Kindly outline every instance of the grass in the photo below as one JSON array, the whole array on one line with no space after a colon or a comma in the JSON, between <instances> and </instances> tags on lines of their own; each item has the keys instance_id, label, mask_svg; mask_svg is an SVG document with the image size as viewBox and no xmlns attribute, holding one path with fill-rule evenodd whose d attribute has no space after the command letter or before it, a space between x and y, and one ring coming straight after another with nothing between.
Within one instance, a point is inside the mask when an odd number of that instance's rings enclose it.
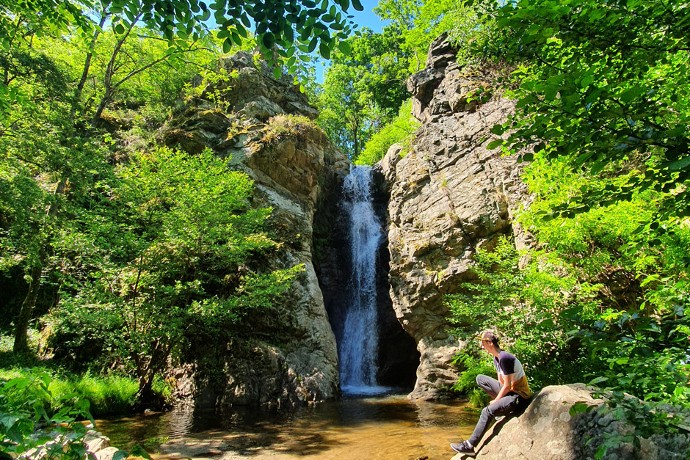
<instances>
[{"instance_id":1,"label":"grass","mask_svg":"<svg viewBox=\"0 0 690 460\"><path fill-rule=\"evenodd\" d=\"M137 381L133 378L125 375L112 374L106 375L94 375L89 372L82 374L74 374L60 367L58 363L48 360L43 360L32 354L16 354L11 351L11 341L5 336L0 336L0 400L3 395L3 383L13 379L26 379L35 380L40 379L47 375L49 379L48 388L49 397L43 402L48 410L54 410L73 397L78 396L89 401L91 414L95 417L130 414L134 410L135 400L138 387ZM163 381L159 378L154 384L154 391L167 399L170 395L170 387Z\"/></svg>"},{"instance_id":2,"label":"grass","mask_svg":"<svg viewBox=\"0 0 690 460\"><path fill-rule=\"evenodd\" d=\"M49 399L43 402L53 411L65 401L70 399L74 396L79 396L90 401L90 411L93 416L118 415L130 413L134 406L138 386L135 380L126 376L111 375L105 376L94 376L87 373L83 375L65 374L48 367L39 367L21 368L16 367L8 369L0 369L0 382L23 378L38 379L42 375L48 375L50 380L48 386Z\"/></svg>"}]
</instances>

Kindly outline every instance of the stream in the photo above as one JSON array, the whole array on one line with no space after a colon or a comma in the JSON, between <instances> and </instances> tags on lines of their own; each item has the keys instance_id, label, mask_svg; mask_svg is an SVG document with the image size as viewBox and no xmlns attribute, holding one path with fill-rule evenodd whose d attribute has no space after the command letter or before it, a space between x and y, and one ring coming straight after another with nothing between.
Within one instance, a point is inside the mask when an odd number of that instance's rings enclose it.
<instances>
[{"instance_id":1,"label":"stream","mask_svg":"<svg viewBox=\"0 0 690 460\"><path fill-rule=\"evenodd\" d=\"M405 395L390 395L378 397L348 398L301 409L290 414L262 412L257 409L239 409L221 417L217 413L177 409L166 413L111 420L99 420L96 427L111 440L111 444L122 449L130 449L136 444L142 445L156 459L208 458L228 460L242 459L271 460L291 459L392 460L431 460L450 459L454 454L449 447L449 443L469 436L478 417L478 413L459 402L445 403L409 400Z\"/></svg>"}]
</instances>

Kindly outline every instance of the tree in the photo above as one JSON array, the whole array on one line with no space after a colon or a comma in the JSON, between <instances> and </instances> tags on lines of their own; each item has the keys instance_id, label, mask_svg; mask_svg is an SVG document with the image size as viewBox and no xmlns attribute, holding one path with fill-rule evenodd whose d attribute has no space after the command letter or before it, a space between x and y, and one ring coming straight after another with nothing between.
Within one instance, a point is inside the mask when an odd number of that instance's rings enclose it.
<instances>
[{"instance_id":1,"label":"tree","mask_svg":"<svg viewBox=\"0 0 690 460\"><path fill-rule=\"evenodd\" d=\"M518 90L511 94L517 99L518 112L509 124L495 130L497 134L511 130L505 144L514 151L528 146L551 158L567 156L574 171L581 168L598 173L622 160L626 166L619 171L626 175L630 168L638 172L614 187L589 191L560 211L567 213L587 209L594 204L629 198L633 190L646 188L662 191L676 190L662 208L665 215L688 216L690 168L690 107L687 81L690 76L690 60L688 36L683 31L683 24L690 19L690 10L682 3L641 0L604 2L591 1L567 3L545 0L532 2L478 2L482 16L496 22L496 32L489 41L481 44L481 50L517 65L512 79Z\"/></svg>"},{"instance_id":2,"label":"tree","mask_svg":"<svg viewBox=\"0 0 690 460\"><path fill-rule=\"evenodd\" d=\"M678 2L658 2L642 0L601 2L595 1L561 2L541 0L508 2L480 1L466 3L475 5L482 24L492 28L468 46L477 59L495 59L513 74L506 81L506 94L516 100L517 111L508 123L492 128L497 137L489 146L502 146L505 153L522 152L522 159L530 161L524 177L534 198L520 220L536 237L544 254L559 261L558 275L576 282L565 294L566 305L557 318L569 332L569 348L586 350L583 370L597 383L653 401L664 401L687 405L690 396L687 385L688 289L688 208L690 177L688 78L690 59L687 35L680 31L690 16L687 6ZM529 287L529 269L487 281L498 287L517 273ZM535 293L520 293L522 300Z\"/></svg>"},{"instance_id":3,"label":"tree","mask_svg":"<svg viewBox=\"0 0 690 460\"><path fill-rule=\"evenodd\" d=\"M37 304L42 285L49 280L56 283L66 272L61 268L60 240L71 225L78 225L79 220L88 213L95 184L112 171L105 145L90 134L82 122L86 115L80 99L85 87L78 88L76 98L71 83L81 73L80 86L88 72L76 72L83 62L74 63L74 56L81 56L73 42L35 35L25 22L18 21L14 31L17 38L12 48L0 50L0 60L4 65L3 82L16 98L8 103L9 110L0 129L0 144L4 155L0 157L3 173L0 183L0 209L3 215L0 221L2 254L0 264L5 270L23 270L26 283L26 295L20 305L15 322L15 352L28 351L27 329ZM127 59L111 59L100 68L112 69L109 77L117 76L116 70L125 74L110 87L110 94L101 98L100 110L115 96L113 89L123 90L141 71L165 60L172 63L170 48L155 39L139 38L131 43L122 42L106 32L100 35L104 42L111 36ZM99 95L97 86L88 88L87 95L91 98ZM178 86L174 93L178 93L184 83L178 79ZM158 48L147 46L151 42L159 44ZM98 69L98 54L95 60Z\"/></svg>"},{"instance_id":4,"label":"tree","mask_svg":"<svg viewBox=\"0 0 690 460\"><path fill-rule=\"evenodd\" d=\"M139 383L138 401L143 404L152 401L154 377L164 369L170 356L182 349L192 323L202 321L210 328L230 330L234 321L252 308L267 307L290 286L290 281L300 268L260 272L249 270L247 266L250 257L270 251L276 244L263 232L263 224L271 209L250 207L253 184L244 173L228 170L226 162L218 158L209 150L194 156L160 147L152 152L135 154L129 163L118 168L119 183L113 190L109 209L101 209L101 217L82 227L79 239L100 241L101 259L71 298L66 298L53 316L57 335L90 336L103 343L111 362L132 361ZM56 345L57 355L77 353L84 344L72 345L61 339ZM99 329L93 328L94 321L100 324Z\"/></svg>"},{"instance_id":5,"label":"tree","mask_svg":"<svg viewBox=\"0 0 690 460\"><path fill-rule=\"evenodd\" d=\"M254 26L259 47L266 58L273 62L285 60L290 67L294 66L299 50L310 53L316 50L326 59L338 43L349 35L354 24L346 13L352 7L361 12L363 8L359 0L296 0L292 1L278 0L255 1L249 0L216 0L210 1L188 0L175 0L167 2L152 0L40 0L36 2L4 2L0 6L0 43L10 46L16 36L13 30L15 23L25 23L28 29L54 29L65 30L73 24L85 31L87 36L93 36L94 25L89 19L87 11L91 6L114 15L112 21L116 34L122 34L140 19L149 29L158 30L171 44L177 39L197 41L208 32L208 21L213 19L219 30L218 38L223 39L223 47L226 52L247 38L249 29Z\"/></svg>"},{"instance_id":6,"label":"tree","mask_svg":"<svg viewBox=\"0 0 690 460\"><path fill-rule=\"evenodd\" d=\"M0 129L0 164L2 172L0 179L0 229L2 253L0 257L0 266L5 270L21 266L27 286L27 291L15 323L15 351L27 351L27 328L37 301L41 284L47 278L46 267L53 264L54 256L52 243L75 212L68 198L91 189L92 181L108 167L103 151L95 144L85 139L72 123L67 74L36 45L40 41L36 39L0 53L0 58L4 64L5 82L16 90L14 94L18 96Z\"/></svg>"},{"instance_id":7,"label":"tree","mask_svg":"<svg viewBox=\"0 0 690 460\"><path fill-rule=\"evenodd\" d=\"M380 35L368 29L344 43L350 48L348 54L337 51L333 54L333 62L327 71L319 103L322 110L319 123L340 148L349 153L351 158L356 158L371 135L395 117L403 101L409 97L405 86L408 64L405 54L400 49L400 36L396 29L388 27Z\"/></svg>"},{"instance_id":8,"label":"tree","mask_svg":"<svg viewBox=\"0 0 690 460\"><path fill-rule=\"evenodd\" d=\"M471 10L461 5L461 3L453 0L382 0L375 9L376 14L382 18L392 22L402 39L400 47L407 58L409 66L408 70L409 74L417 72L425 66L429 45L444 32L451 32L457 28L473 28L476 24Z\"/></svg>"}]
</instances>

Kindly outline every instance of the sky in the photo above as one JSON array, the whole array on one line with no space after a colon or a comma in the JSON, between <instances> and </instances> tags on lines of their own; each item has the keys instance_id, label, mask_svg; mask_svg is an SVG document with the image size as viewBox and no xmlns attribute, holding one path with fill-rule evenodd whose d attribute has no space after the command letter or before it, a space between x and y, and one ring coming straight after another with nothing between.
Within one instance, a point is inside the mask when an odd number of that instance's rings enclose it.
<instances>
[{"instance_id":1,"label":"sky","mask_svg":"<svg viewBox=\"0 0 690 460\"><path fill-rule=\"evenodd\" d=\"M378 0L361 0L363 11L358 11L351 7L348 13L354 16L353 20L358 26L358 30L366 27L376 32L380 32L387 23L383 21L372 11L378 5ZM320 59L316 66L316 79L318 83L323 83L325 71L330 62Z\"/></svg>"},{"instance_id":2,"label":"sky","mask_svg":"<svg viewBox=\"0 0 690 460\"><path fill-rule=\"evenodd\" d=\"M353 21L358 24L360 28L367 27L376 32L380 32L385 24L376 15L372 10L378 5L378 0L361 0L364 10L360 12L351 7L349 14L351 14L355 17Z\"/></svg>"}]
</instances>

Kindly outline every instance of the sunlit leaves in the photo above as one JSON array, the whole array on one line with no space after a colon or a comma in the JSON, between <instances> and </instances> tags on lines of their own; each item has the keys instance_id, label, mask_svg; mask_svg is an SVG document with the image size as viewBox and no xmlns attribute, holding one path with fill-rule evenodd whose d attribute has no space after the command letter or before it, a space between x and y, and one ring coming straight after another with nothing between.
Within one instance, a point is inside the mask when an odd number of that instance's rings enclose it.
<instances>
[{"instance_id":1,"label":"sunlit leaves","mask_svg":"<svg viewBox=\"0 0 690 460\"><path fill-rule=\"evenodd\" d=\"M250 28L256 28L257 40L264 57L273 63L280 63L294 56L299 45L308 46L327 58L337 43L347 38L356 26L346 12L351 8L361 11L363 7L359 1L341 0L322 0L318 2L310 0L268 0L264 2L216 0L203 1L193 0L176 0L165 2L150 0L119 0L106 4L104 12L112 17L113 31L120 36L124 34L140 19L146 26L158 30L171 44L177 38L195 40L208 33L208 21L212 18L219 29L230 31L225 40L224 49L230 49L232 44L239 46ZM46 30L53 28L64 29L72 23L90 30L95 26L88 15L80 10L80 1L59 2L52 0L41 0L30 4L19 3L8 9L8 13L19 15L30 26L34 21ZM0 43L7 44L13 35L12 24L4 15L0 25ZM310 45L316 39L316 45Z\"/></svg>"},{"instance_id":2,"label":"sunlit leaves","mask_svg":"<svg viewBox=\"0 0 690 460\"><path fill-rule=\"evenodd\" d=\"M678 2L667 5L655 1L565 3L549 0L535 2L520 1L491 9L486 17L496 21L500 33L492 40L483 43L484 48L519 65L512 82L519 87L512 95L517 98L517 114L508 143L516 150L542 142L547 144L549 156L572 156L574 168L588 168L593 173L603 172L608 164L628 158L650 157L658 160L657 174L641 176L634 182L636 187L665 191L677 184L686 190L690 179L690 130L690 109L687 103L690 55L687 50L687 38L678 32L690 14ZM689 203L689 194L682 191L663 207L672 213L677 199ZM649 165L633 165L643 170ZM619 197L624 200L628 195L622 192Z\"/></svg>"},{"instance_id":3,"label":"sunlit leaves","mask_svg":"<svg viewBox=\"0 0 690 460\"><path fill-rule=\"evenodd\" d=\"M408 75L409 58L401 48L402 39L396 27L388 27L380 35L366 29L356 36L340 44L332 54L333 62L326 75L320 105L325 109L319 119L320 125L343 150L349 152L354 159L361 151L367 139L377 130L396 116L401 103L409 96L403 83Z\"/></svg>"}]
</instances>

